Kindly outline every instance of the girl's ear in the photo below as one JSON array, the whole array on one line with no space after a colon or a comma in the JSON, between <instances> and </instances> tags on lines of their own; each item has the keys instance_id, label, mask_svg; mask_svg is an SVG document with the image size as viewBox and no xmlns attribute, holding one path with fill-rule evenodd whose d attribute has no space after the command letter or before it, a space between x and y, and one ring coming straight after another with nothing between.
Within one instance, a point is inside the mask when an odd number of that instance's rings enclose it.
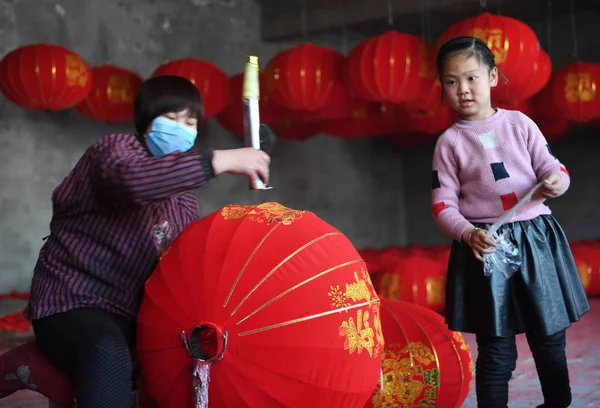
<instances>
[{"instance_id":1,"label":"girl's ear","mask_svg":"<svg viewBox=\"0 0 600 408\"><path fill-rule=\"evenodd\" d=\"M491 71L490 72L490 83L491 87L496 87L498 83L499 72L497 67L493 67Z\"/></svg>"}]
</instances>

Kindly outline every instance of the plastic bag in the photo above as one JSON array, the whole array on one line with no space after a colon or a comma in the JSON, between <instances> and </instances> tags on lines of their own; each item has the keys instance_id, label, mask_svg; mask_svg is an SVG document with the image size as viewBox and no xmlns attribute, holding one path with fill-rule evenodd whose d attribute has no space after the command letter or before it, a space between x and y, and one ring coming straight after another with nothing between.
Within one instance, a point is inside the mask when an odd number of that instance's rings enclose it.
<instances>
[{"instance_id":1,"label":"plastic bag","mask_svg":"<svg viewBox=\"0 0 600 408\"><path fill-rule=\"evenodd\" d=\"M493 238L496 242L496 247L493 253L483 255L484 261L484 274L487 278L493 273L501 272L507 279L514 275L520 268L522 262L518 248L512 241L510 237L513 228L507 227L500 231L500 227L504 224L510 222L522 207L531 201L532 197L543 184L545 182L540 182L533 187L513 208L508 211L493 224L489 228L486 235Z\"/></svg>"}]
</instances>

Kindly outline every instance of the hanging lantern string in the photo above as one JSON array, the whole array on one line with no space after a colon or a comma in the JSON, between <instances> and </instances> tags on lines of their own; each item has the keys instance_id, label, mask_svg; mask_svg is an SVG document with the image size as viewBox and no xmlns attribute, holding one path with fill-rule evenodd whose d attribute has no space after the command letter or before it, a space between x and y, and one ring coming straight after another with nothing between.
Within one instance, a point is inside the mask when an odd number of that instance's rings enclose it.
<instances>
[{"instance_id":1,"label":"hanging lantern string","mask_svg":"<svg viewBox=\"0 0 600 408\"><path fill-rule=\"evenodd\" d=\"M388 25L392 26L394 24L393 7L392 0L387 0L387 4L388 20Z\"/></svg>"},{"instance_id":2,"label":"hanging lantern string","mask_svg":"<svg viewBox=\"0 0 600 408\"><path fill-rule=\"evenodd\" d=\"M578 48L577 33L575 19L575 13L574 0L570 0L570 21L572 32L573 46L573 50L572 54L575 59L578 59Z\"/></svg>"},{"instance_id":3,"label":"hanging lantern string","mask_svg":"<svg viewBox=\"0 0 600 408\"><path fill-rule=\"evenodd\" d=\"M487 0L480 0L480 7L482 11L485 11L487 8Z\"/></svg>"},{"instance_id":4,"label":"hanging lantern string","mask_svg":"<svg viewBox=\"0 0 600 408\"><path fill-rule=\"evenodd\" d=\"M552 0L548 0L547 3L547 10L546 35L546 44L547 52L550 57L552 56L552 49L551 44L552 44L551 40L552 40L551 30L552 26Z\"/></svg>"},{"instance_id":5,"label":"hanging lantern string","mask_svg":"<svg viewBox=\"0 0 600 408\"><path fill-rule=\"evenodd\" d=\"M301 29L304 40L306 40L308 36L307 23L307 2L306 0L302 0L301 7L302 7L301 12Z\"/></svg>"},{"instance_id":6,"label":"hanging lantern string","mask_svg":"<svg viewBox=\"0 0 600 408\"><path fill-rule=\"evenodd\" d=\"M345 0L340 0L340 8L342 16L341 19L341 43L342 41L341 48L342 52L345 56L348 52L348 45L346 29L346 15L345 11L346 9L344 6Z\"/></svg>"},{"instance_id":7,"label":"hanging lantern string","mask_svg":"<svg viewBox=\"0 0 600 408\"><path fill-rule=\"evenodd\" d=\"M325 30L327 35L331 34L330 33L330 17L329 12L330 14L329 0L325 0L325 25Z\"/></svg>"},{"instance_id":8,"label":"hanging lantern string","mask_svg":"<svg viewBox=\"0 0 600 408\"><path fill-rule=\"evenodd\" d=\"M426 7L425 0L421 0L420 3L420 7L421 27L421 38L426 41Z\"/></svg>"}]
</instances>

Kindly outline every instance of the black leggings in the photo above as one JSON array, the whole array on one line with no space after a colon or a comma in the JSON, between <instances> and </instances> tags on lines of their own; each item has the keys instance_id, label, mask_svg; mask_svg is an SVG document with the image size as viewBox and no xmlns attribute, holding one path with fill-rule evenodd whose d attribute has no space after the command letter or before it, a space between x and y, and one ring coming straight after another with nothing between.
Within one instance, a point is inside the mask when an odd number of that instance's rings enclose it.
<instances>
[{"instance_id":1,"label":"black leggings","mask_svg":"<svg viewBox=\"0 0 600 408\"><path fill-rule=\"evenodd\" d=\"M508 383L516 366L517 356L517 349L514 336L508 337L487 337L477 335L478 355L476 365L476 385L478 408L506 408L508 403ZM564 408L569 406L571 402L571 393L567 361L565 353L566 339L566 334L564 330L549 336L543 336L528 332L527 339L534 359L544 398L544 408Z\"/></svg>"},{"instance_id":2,"label":"black leggings","mask_svg":"<svg viewBox=\"0 0 600 408\"><path fill-rule=\"evenodd\" d=\"M65 371L75 379L78 391L77 402L79 408L130 408L134 407L133 386L133 365L130 347L135 345L135 321L97 309L89 308L81 308L32 321L32 324L38 345L50 362Z\"/></svg>"}]
</instances>

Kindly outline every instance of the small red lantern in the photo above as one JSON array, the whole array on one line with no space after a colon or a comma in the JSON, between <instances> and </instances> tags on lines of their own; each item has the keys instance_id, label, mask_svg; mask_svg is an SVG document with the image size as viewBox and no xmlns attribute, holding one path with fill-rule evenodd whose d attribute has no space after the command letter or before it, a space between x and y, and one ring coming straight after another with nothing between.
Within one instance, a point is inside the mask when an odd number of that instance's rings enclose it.
<instances>
[{"instance_id":1,"label":"small red lantern","mask_svg":"<svg viewBox=\"0 0 600 408\"><path fill-rule=\"evenodd\" d=\"M264 72L267 86L267 94L273 97L276 103L288 109L301 110L312 112L327 106L333 87L334 81L338 80L336 76L336 62L341 55L336 50L311 44L303 44L284 51L276 55L267 65Z\"/></svg>"},{"instance_id":2,"label":"small red lantern","mask_svg":"<svg viewBox=\"0 0 600 408\"><path fill-rule=\"evenodd\" d=\"M475 17L464 19L449 27L440 37L436 45L437 51L447 41L458 36L470 36L481 39L495 55L495 62L501 72L511 81L516 79L526 72L531 72L533 65L537 61L540 50L539 43L536 33L527 24L510 17L493 15L489 13L482 13Z\"/></svg>"},{"instance_id":3,"label":"small red lantern","mask_svg":"<svg viewBox=\"0 0 600 408\"><path fill-rule=\"evenodd\" d=\"M27 109L57 111L73 107L82 101L88 93L92 85L91 70L87 63L77 54L61 46L46 44L36 44L21 47L8 53L0 63L0 89L6 98L17 105Z\"/></svg>"},{"instance_id":4,"label":"small red lantern","mask_svg":"<svg viewBox=\"0 0 600 408\"><path fill-rule=\"evenodd\" d=\"M208 62L193 58L186 58L165 63L156 69L152 77L163 75L171 75L184 77L194 84L198 89L203 99L205 119L213 117L222 111L228 104L230 95L229 90L229 79L225 73L218 67Z\"/></svg>"},{"instance_id":5,"label":"small red lantern","mask_svg":"<svg viewBox=\"0 0 600 408\"><path fill-rule=\"evenodd\" d=\"M431 57L430 46L423 40L413 35L391 31L368 39L355 47L350 53L347 60L347 73L348 83L355 91L359 97L369 101L396 103L403 103L416 99L420 93L424 80L431 76Z\"/></svg>"},{"instance_id":6,"label":"small red lantern","mask_svg":"<svg viewBox=\"0 0 600 408\"><path fill-rule=\"evenodd\" d=\"M103 65L92 70L92 88L85 99L74 108L81 114L89 118L103 123L112 124L116 124L132 120L134 113L134 103L136 95L143 83L143 79L137 74L131 71L112 65Z\"/></svg>"},{"instance_id":7,"label":"small red lantern","mask_svg":"<svg viewBox=\"0 0 600 408\"><path fill-rule=\"evenodd\" d=\"M600 117L600 64L585 63L578 61L563 68L556 72L549 85L552 98L557 107L561 110L565 119L578 123L585 123Z\"/></svg>"},{"instance_id":8,"label":"small red lantern","mask_svg":"<svg viewBox=\"0 0 600 408\"><path fill-rule=\"evenodd\" d=\"M410 303L381 298L381 327L386 343L382 362L379 386L374 392L370 402L364 408L405 407L422 407L453 408L460 407L466 399L471 385L473 364L470 350L461 333L449 331L442 316L432 311Z\"/></svg>"}]
</instances>

